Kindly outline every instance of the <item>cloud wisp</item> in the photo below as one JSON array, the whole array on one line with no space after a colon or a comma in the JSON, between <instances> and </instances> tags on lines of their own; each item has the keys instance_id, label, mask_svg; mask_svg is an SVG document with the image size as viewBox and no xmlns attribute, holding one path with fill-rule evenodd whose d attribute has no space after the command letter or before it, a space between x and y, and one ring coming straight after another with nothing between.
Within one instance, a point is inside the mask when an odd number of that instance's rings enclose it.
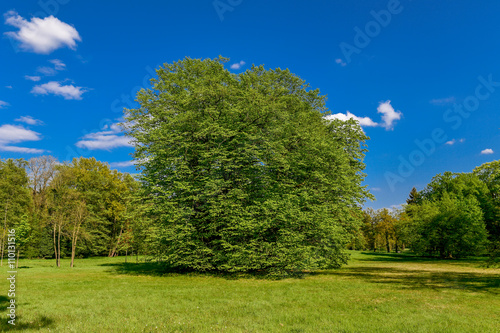
<instances>
[{"instance_id":1,"label":"cloud wisp","mask_svg":"<svg viewBox=\"0 0 500 333\"><path fill-rule=\"evenodd\" d=\"M14 146L12 144L20 143L27 141L39 141L42 139L40 133L38 133L20 126L5 124L0 127L0 151L13 152L35 154L40 154L45 152L45 150L39 149L30 148Z\"/></svg>"},{"instance_id":2,"label":"cloud wisp","mask_svg":"<svg viewBox=\"0 0 500 333\"><path fill-rule=\"evenodd\" d=\"M41 77L39 76L35 76L25 75L25 79L31 81L37 82L41 80Z\"/></svg>"},{"instance_id":3,"label":"cloud wisp","mask_svg":"<svg viewBox=\"0 0 500 333\"><path fill-rule=\"evenodd\" d=\"M430 104L442 106L443 105L448 105L456 103L456 99L453 95L449 97L437 99L433 99L429 102Z\"/></svg>"},{"instance_id":4,"label":"cloud wisp","mask_svg":"<svg viewBox=\"0 0 500 333\"><path fill-rule=\"evenodd\" d=\"M51 94L62 97L67 100L81 100L84 93L88 91L85 88L72 85L63 85L59 82L55 81L50 81L50 82L35 86L31 91L32 94L39 95L47 95Z\"/></svg>"},{"instance_id":5,"label":"cloud wisp","mask_svg":"<svg viewBox=\"0 0 500 333\"><path fill-rule=\"evenodd\" d=\"M118 124L115 123L110 125L106 125L101 131L85 135L81 140L76 143L76 146L80 148L85 148L91 150L105 150L110 151L113 149L121 147L132 147L132 144L130 142L130 138L124 136L122 130Z\"/></svg>"},{"instance_id":6,"label":"cloud wisp","mask_svg":"<svg viewBox=\"0 0 500 333\"><path fill-rule=\"evenodd\" d=\"M30 116L22 116L18 118L13 121L20 122L22 122L27 124L30 125L39 126L37 125L42 125L44 124L43 121L36 119Z\"/></svg>"},{"instance_id":7,"label":"cloud wisp","mask_svg":"<svg viewBox=\"0 0 500 333\"><path fill-rule=\"evenodd\" d=\"M46 76L52 76L56 75L59 71L62 71L66 69L66 64L61 61L62 60L56 59L52 59L48 61L52 64L52 67L46 66L39 67L37 68L37 72Z\"/></svg>"},{"instance_id":8,"label":"cloud wisp","mask_svg":"<svg viewBox=\"0 0 500 333\"><path fill-rule=\"evenodd\" d=\"M230 67L231 69L236 70L240 69L242 67L246 64L245 61L240 61L240 62L232 64Z\"/></svg>"}]
</instances>

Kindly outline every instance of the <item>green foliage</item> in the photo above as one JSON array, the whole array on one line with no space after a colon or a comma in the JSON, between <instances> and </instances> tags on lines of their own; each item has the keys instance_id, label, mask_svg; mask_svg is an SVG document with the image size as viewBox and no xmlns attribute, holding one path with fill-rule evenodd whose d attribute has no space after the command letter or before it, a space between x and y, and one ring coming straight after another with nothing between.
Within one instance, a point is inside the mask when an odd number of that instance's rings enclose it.
<instances>
[{"instance_id":1,"label":"green foliage","mask_svg":"<svg viewBox=\"0 0 500 333\"><path fill-rule=\"evenodd\" d=\"M451 258L457 258L472 255L480 254L484 248L487 240L487 233L483 218L483 214L478 201L474 196L470 195L466 197L454 196L444 192L440 199L428 200L424 201L420 206L412 205L407 207L413 219L414 225L414 238L412 242L412 248L416 253L433 255L437 254L442 257Z\"/></svg>"},{"instance_id":2,"label":"green foliage","mask_svg":"<svg viewBox=\"0 0 500 333\"><path fill-rule=\"evenodd\" d=\"M409 195L409 197L406 201L406 202L408 205L413 204L418 204L421 200L421 196L418 192L415 187L413 187Z\"/></svg>"},{"instance_id":3,"label":"green foliage","mask_svg":"<svg viewBox=\"0 0 500 333\"><path fill-rule=\"evenodd\" d=\"M142 107L127 111L126 117L129 134L136 143L136 158L142 169L142 179L153 214L158 217L161 242L167 249L161 254L171 265L198 270L245 271L255 270L284 271L337 267L346 262L344 247L351 239L361 219L360 206L369 194L361 184L364 177L363 171L364 142L367 138L355 122L325 121L324 99L317 90L309 90L305 82L287 70L266 70L260 65L236 76L223 68L227 59L201 60L187 58L181 61L165 65L157 71L158 76L151 89L139 91L137 98Z\"/></svg>"}]
</instances>

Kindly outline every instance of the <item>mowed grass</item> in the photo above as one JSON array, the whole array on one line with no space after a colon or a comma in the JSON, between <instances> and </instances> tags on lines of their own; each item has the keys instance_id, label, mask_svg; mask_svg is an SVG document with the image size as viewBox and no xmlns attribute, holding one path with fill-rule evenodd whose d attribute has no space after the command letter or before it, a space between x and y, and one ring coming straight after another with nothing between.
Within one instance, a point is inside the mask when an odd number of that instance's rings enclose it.
<instances>
[{"instance_id":1,"label":"mowed grass","mask_svg":"<svg viewBox=\"0 0 500 333\"><path fill-rule=\"evenodd\" d=\"M69 260L62 260L63 267L57 269L53 260L20 260L16 290L17 318L15 328L7 324L8 287L6 266L1 269L0 299L1 331L10 329L46 332L482 332L500 332L500 269L483 268L480 260L447 261L420 258L405 254L389 254L353 252L349 264L341 269L306 275L302 278L275 280L248 277L244 278L189 274L162 274L155 265L140 263L129 257L129 263L124 264L124 257L78 259L73 269L69 268Z\"/></svg>"}]
</instances>

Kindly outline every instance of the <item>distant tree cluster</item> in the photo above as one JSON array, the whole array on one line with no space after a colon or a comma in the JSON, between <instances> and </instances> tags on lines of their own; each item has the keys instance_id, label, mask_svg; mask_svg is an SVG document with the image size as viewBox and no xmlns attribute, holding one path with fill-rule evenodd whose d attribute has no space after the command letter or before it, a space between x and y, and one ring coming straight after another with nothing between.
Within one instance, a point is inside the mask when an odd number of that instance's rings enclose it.
<instances>
[{"instance_id":1,"label":"distant tree cluster","mask_svg":"<svg viewBox=\"0 0 500 333\"><path fill-rule=\"evenodd\" d=\"M108 165L91 158L74 159L71 163L62 164L50 156L42 156L27 160L0 160L0 207L2 218L1 258L3 262L5 246L6 231L12 228L16 229L16 244L23 257L55 258L58 267L62 257L69 257L73 267L75 257L98 256L115 256L118 252L132 251L148 254L155 236L148 233L152 221L146 216L147 208L140 196L140 184L128 174L123 174L110 169Z\"/></svg>"},{"instance_id":2,"label":"distant tree cluster","mask_svg":"<svg viewBox=\"0 0 500 333\"><path fill-rule=\"evenodd\" d=\"M374 250L379 250L384 247L388 252L409 246L414 253L422 255L437 256L444 258L459 258L467 256L477 256L487 254L493 259L498 258L500 249L500 160L478 166L472 173L455 173L447 172L435 176L425 189L419 192L413 188L403 209L391 212L386 209L375 211L369 209L365 211L364 223L356 242L352 243L351 247L355 247Z\"/></svg>"}]
</instances>

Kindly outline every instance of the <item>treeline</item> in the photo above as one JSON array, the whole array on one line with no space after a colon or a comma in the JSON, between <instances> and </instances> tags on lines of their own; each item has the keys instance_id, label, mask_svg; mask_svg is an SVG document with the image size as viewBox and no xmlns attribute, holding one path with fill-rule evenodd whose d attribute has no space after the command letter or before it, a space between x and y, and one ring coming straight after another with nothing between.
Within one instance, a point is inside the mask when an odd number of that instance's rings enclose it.
<instances>
[{"instance_id":1,"label":"treeline","mask_svg":"<svg viewBox=\"0 0 500 333\"><path fill-rule=\"evenodd\" d=\"M360 248L372 250L399 251L407 247L419 255L436 256L444 258L459 258L467 256L489 255L493 258L498 258L500 245L500 161L495 161L478 166L472 173L456 173L446 172L435 176L425 189L419 192L413 187L406 204L401 210L391 211L385 209L374 211L370 209L364 211L364 222L355 241L351 244L351 248Z\"/></svg>"},{"instance_id":2,"label":"treeline","mask_svg":"<svg viewBox=\"0 0 500 333\"><path fill-rule=\"evenodd\" d=\"M114 256L120 253L132 253L149 254L155 242L151 218L147 214L148 207L140 197L140 184L130 175L111 170L108 165L93 158L80 158L64 165L51 156L34 157L27 161L22 159L0 161L0 210L2 219L1 258L3 264L7 230L16 229L16 244L21 256L31 258L55 258L58 266L62 257L71 257L71 267L75 257L102 256Z\"/></svg>"}]
</instances>

